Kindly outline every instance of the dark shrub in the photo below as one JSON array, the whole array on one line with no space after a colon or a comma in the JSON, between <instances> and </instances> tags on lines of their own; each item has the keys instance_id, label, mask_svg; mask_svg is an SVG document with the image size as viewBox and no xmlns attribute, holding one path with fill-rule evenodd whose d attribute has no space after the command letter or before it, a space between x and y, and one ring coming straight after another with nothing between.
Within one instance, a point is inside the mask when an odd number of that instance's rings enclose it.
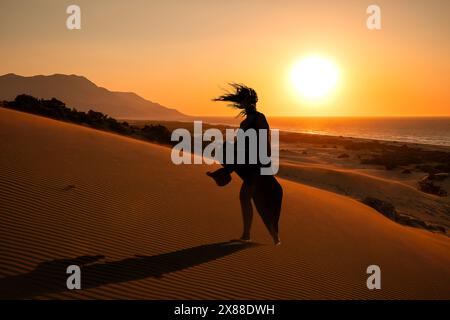
<instances>
[{"instance_id":1,"label":"dark shrub","mask_svg":"<svg viewBox=\"0 0 450 320\"><path fill-rule=\"evenodd\" d=\"M165 127L161 125L145 125L141 130L143 137L144 137L150 140L162 143L170 143L171 141L171 134L169 130Z\"/></svg>"},{"instance_id":2,"label":"dark shrub","mask_svg":"<svg viewBox=\"0 0 450 320\"><path fill-rule=\"evenodd\" d=\"M365 204L371 207L382 214L390 219L395 221L397 218L397 212L393 204L373 197L366 197L361 201Z\"/></svg>"},{"instance_id":3,"label":"dark shrub","mask_svg":"<svg viewBox=\"0 0 450 320\"><path fill-rule=\"evenodd\" d=\"M435 181L442 178L443 181L445 178L445 176L440 176L437 180L435 174L431 174L421 179L418 183L418 187L420 191L431 194L443 197L447 196L447 191L440 186L439 185L435 185L433 181Z\"/></svg>"},{"instance_id":4,"label":"dark shrub","mask_svg":"<svg viewBox=\"0 0 450 320\"><path fill-rule=\"evenodd\" d=\"M26 112L40 115L51 118L90 126L97 129L115 132L124 135L131 135L138 138L143 138L147 140L165 144L171 144L171 133L167 128L161 125L147 125L142 129L130 125L126 122L120 122L100 112L89 110L88 113L68 108L65 103L55 98L49 100L39 99L29 95L23 94L16 97L14 101L6 101L2 103L2 106L13 109Z\"/></svg>"}]
</instances>

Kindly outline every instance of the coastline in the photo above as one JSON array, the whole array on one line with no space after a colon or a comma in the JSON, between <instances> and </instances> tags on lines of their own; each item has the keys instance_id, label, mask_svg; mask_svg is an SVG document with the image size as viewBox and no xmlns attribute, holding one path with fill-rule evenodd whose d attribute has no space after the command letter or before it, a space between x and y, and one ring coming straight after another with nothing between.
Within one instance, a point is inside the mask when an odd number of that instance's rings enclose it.
<instances>
[{"instance_id":1,"label":"coastline","mask_svg":"<svg viewBox=\"0 0 450 320\"><path fill-rule=\"evenodd\" d=\"M401 116L393 117L352 117L348 116L340 117L313 117L267 117L272 128L276 128L284 132L310 134L325 136L342 136L350 138L354 138L392 142L433 145L450 147L450 116L426 117L427 116L405 117ZM195 120L201 120L205 123L217 125L234 126L239 126L239 118L229 117L200 117L189 119L190 123Z\"/></svg>"}]
</instances>

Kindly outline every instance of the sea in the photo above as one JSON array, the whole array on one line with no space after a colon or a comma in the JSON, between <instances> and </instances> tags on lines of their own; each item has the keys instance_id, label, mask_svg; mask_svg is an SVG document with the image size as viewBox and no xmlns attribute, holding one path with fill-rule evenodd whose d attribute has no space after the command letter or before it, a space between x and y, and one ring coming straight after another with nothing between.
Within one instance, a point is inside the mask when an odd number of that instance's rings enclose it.
<instances>
[{"instance_id":1,"label":"sea","mask_svg":"<svg viewBox=\"0 0 450 320\"><path fill-rule=\"evenodd\" d=\"M411 143L415 143L444 146L450 146L450 117L352 117L267 117L271 127L284 131L303 133L361 138ZM242 118L230 117L200 117L205 122L215 124L221 124L235 126L239 125Z\"/></svg>"}]
</instances>

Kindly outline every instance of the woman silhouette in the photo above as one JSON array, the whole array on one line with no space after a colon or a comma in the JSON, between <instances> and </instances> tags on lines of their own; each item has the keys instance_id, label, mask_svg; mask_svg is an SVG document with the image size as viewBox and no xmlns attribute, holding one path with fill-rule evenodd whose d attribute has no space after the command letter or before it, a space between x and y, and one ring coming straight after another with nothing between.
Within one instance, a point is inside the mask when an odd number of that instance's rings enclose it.
<instances>
[{"instance_id":1,"label":"woman silhouette","mask_svg":"<svg viewBox=\"0 0 450 320\"><path fill-rule=\"evenodd\" d=\"M252 164L248 163L248 152L249 148L247 144L245 145L246 161L244 164L236 164L236 161L230 164L224 162L223 168L219 169L214 172L207 172L208 176L212 177L219 186L223 186L227 184L231 181L231 173L235 172L243 181L240 191L240 201L243 220L243 232L240 240L245 241L250 241L250 232L253 215L252 198L256 208L273 239L275 245L280 245L280 240L278 230L278 224L281 208L282 196L283 194L281 186L277 181L273 175L261 175L261 167L271 165L262 165L258 156L257 164ZM265 129L266 138L268 155L270 156L270 129L267 121L264 115L256 110L256 105L258 98L255 90L244 85L232 83L231 86L234 90L219 97L214 99L214 101L224 101L231 102L230 106L241 110L240 115L246 118L241 122L240 127L244 132L250 129L256 130L258 140L257 149L259 148L259 129ZM223 159L227 159L224 155Z\"/></svg>"}]
</instances>

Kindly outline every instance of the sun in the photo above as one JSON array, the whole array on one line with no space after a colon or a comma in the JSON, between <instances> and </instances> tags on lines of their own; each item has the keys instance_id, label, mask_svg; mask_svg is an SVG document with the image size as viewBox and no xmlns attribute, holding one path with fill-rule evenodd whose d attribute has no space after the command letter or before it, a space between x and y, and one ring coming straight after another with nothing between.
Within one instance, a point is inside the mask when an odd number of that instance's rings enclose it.
<instances>
[{"instance_id":1,"label":"sun","mask_svg":"<svg viewBox=\"0 0 450 320\"><path fill-rule=\"evenodd\" d=\"M319 56L310 56L304 58L296 63L291 70L291 77L292 83L297 92L306 99L313 100L319 100L327 97L336 89L339 79L339 71L336 65L329 59Z\"/></svg>"}]
</instances>

